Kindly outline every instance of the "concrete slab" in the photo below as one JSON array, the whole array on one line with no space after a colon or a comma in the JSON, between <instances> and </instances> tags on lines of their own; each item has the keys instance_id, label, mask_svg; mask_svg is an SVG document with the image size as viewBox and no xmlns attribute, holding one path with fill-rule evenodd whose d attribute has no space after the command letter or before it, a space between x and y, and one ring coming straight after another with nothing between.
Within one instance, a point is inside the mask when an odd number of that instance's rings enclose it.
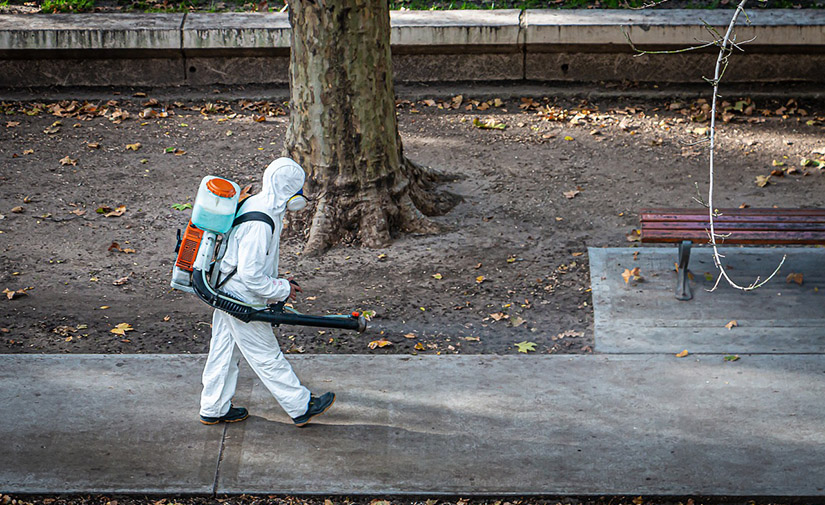
<instances>
[{"instance_id":1,"label":"concrete slab","mask_svg":"<svg viewBox=\"0 0 825 505\"><path fill-rule=\"evenodd\" d=\"M516 9L477 11L470 10L456 11L391 11L391 46L516 46L520 44L520 21L521 11Z\"/></svg>"},{"instance_id":2,"label":"concrete slab","mask_svg":"<svg viewBox=\"0 0 825 505\"><path fill-rule=\"evenodd\" d=\"M677 358L668 355L392 356L290 356L294 367L314 391L335 390L339 399L331 411L306 428L297 430L247 368L243 368L235 403L248 406L253 416L243 423L205 427L196 421L201 356L147 355L0 355L0 402L6 415L0 416L4 455L0 460L0 485L6 493L200 493L257 492L337 494L457 494L634 495L825 496L825 431L825 355L747 355L737 362L725 362L720 355Z\"/></svg>"},{"instance_id":3,"label":"concrete slab","mask_svg":"<svg viewBox=\"0 0 825 505\"><path fill-rule=\"evenodd\" d=\"M218 15L207 13L192 13L187 15L186 21L182 31L183 50L213 49L218 48L241 50L239 49L266 49L289 48L291 30L287 13L222 13Z\"/></svg>"},{"instance_id":4,"label":"concrete slab","mask_svg":"<svg viewBox=\"0 0 825 505\"><path fill-rule=\"evenodd\" d=\"M315 424L298 431L256 380L250 395L237 400L251 406L252 416L246 423L229 425L217 489L218 493L420 494L497 495L501 494L752 495L825 495L825 432L821 429L825 420L825 356L750 356L729 364L719 356L677 358L670 356L379 356L305 356L291 361L313 391L334 390L339 394L335 406Z\"/></svg>"},{"instance_id":5,"label":"concrete slab","mask_svg":"<svg viewBox=\"0 0 825 505\"><path fill-rule=\"evenodd\" d=\"M221 429L204 429L197 420L200 373L205 359L201 356L35 355L0 355L0 388L2 455L0 459L0 486L5 492L46 493L212 493L223 433Z\"/></svg>"},{"instance_id":6,"label":"concrete slab","mask_svg":"<svg viewBox=\"0 0 825 505\"><path fill-rule=\"evenodd\" d=\"M697 41L710 40L703 21L718 29L726 28L730 22L731 12L727 10L698 11L694 9L643 10L526 10L524 19L525 31L524 37L529 51L532 46L545 44L614 45L626 50L628 44L622 28L637 45L652 44L658 46L672 46L685 47L697 45ZM821 27L825 22L825 12L810 9L801 16L799 10L790 9L748 10L749 22L743 19L738 23L736 31L738 41L756 39L748 43L746 52L755 46L775 47L788 46L821 46L825 41L825 33Z\"/></svg>"},{"instance_id":7,"label":"concrete slab","mask_svg":"<svg viewBox=\"0 0 825 505\"><path fill-rule=\"evenodd\" d=\"M76 51L89 50L180 50L180 31L184 18L184 14L114 14L39 14L35 16L27 15L0 15L0 54L4 51L38 50L43 51L68 50Z\"/></svg>"},{"instance_id":8,"label":"concrete slab","mask_svg":"<svg viewBox=\"0 0 825 505\"><path fill-rule=\"evenodd\" d=\"M732 276L739 284L748 285L759 276L764 279L776 268L784 253L787 257L779 275L767 285L755 291L742 292L723 284L714 292L708 292L716 280L705 279L715 272L710 247L696 247L691 254L690 271L695 275L691 285L694 295L692 301L679 301L674 298L676 246L670 247L612 248L590 248L591 285L593 290L595 347L598 352L621 353L677 353L684 349L700 353L824 353L825 347L825 248L720 248ZM645 281L626 285L621 275L624 269L638 267ZM786 283L785 277L792 272L803 274L803 284ZM724 325L735 319L740 326L729 330Z\"/></svg>"}]
</instances>

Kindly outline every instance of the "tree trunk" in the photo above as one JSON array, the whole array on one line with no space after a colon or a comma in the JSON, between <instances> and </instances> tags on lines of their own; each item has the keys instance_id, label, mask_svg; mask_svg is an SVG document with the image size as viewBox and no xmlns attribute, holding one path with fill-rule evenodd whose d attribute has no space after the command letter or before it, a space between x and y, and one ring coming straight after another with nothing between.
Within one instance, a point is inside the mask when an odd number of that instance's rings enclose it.
<instances>
[{"instance_id":1,"label":"tree trunk","mask_svg":"<svg viewBox=\"0 0 825 505\"><path fill-rule=\"evenodd\" d=\"M341 241L358 242L369 247L387 246L396 231L427 233L438 232L438 226L425 216L445 211L453 202L435 197L429 190L435 179L432 173L405 158L397 126L391 64L389 10L387 0L291 0L289 5L292 30L290 71L291 111L285 151L307 171L308 193L313 200L311 226L305 252L318 253Z\"/></svg>"}]
</instances>

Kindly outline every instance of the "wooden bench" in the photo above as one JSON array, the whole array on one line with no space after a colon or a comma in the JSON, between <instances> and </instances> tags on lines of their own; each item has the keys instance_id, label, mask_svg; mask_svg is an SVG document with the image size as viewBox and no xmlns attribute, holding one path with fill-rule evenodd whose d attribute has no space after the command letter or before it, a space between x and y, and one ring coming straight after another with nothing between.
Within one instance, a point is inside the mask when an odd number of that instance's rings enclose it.
<instances>
[{"instance_id":1,"label":"wooden bench","mask_svg":"<svg viewBox=\"0 0 825 505\"><path fill-rule=\"evenodd\" d=\"M754 245L825 244L825 209L787 209L768 208L764 209L720 209L713 222L718 244L723 245L743 244ZM678 243L678 264L676 298L680 300L691 300L692 294L688 281L688 265L692 243L709 243L710 239L708 209L644 209L640 211L641 243Z\"/></svg>"}]
</instances>

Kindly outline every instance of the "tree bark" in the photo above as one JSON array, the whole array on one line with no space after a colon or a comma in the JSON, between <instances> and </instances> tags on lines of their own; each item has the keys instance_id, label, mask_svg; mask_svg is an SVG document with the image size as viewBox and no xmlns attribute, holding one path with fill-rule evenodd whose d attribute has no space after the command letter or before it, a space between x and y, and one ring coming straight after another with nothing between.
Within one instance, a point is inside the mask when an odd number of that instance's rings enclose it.
<instances>
[{"instance_id":1,"label":"tree bark","mask_svg":"<svg viewBox=\"0 0 825 505\"><path fill-rule=\"evenodd\" d=\"M311 223L305 253L319 253L342 241L360 243L369 247L387 246L395 232L436 233L440 228L426 216L444 212L455 203L451 198L438 198L430 191L437 177L431 172L405 158L397 126L391 64L389 8L387 0L291 0L289 5L292 30L290 71L291 113L285 144L286 152L307 171L307 190L313 200Z\"/></svg>"}]
</instances>

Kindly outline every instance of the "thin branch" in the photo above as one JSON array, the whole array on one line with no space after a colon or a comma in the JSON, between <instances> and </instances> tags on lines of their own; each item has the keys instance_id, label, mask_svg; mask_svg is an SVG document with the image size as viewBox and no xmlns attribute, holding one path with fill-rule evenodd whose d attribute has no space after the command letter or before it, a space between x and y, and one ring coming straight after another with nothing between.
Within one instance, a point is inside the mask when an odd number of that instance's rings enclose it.
<instances>
[{"instance_id":1,"label":"thin branch","mask_svg":"<svg viewBox=\"0 0 825 505\"><path fill-rule=\"evenodd\" d=\"M741 0L732 18L722 41L716 63L713 81L713 95L710 120L709 174L708 204L710 232L709 230L710 242L713 249L715 265L720 272L714 285L709 291L715 291L723 277L731 287L745 291L749 291L759 288L768 282L778 273L785 261L787 255L784 255L781 261L774 271L764 280L760 281L759 277L748 286L741 286L732 280L722 264L721 257L718 250L717 237L714 220L715 215L713 203L714 181L714 166L715 128L718 93L718 87L723 74L727 67L729 56L732 50L728 47L731 42L731 36L739 14L744 12L744 6L747 0Z\"/></svg>"},{"instance_id":2,"label":"thin branch","mask_svg":"<svg viewBox=\"0 0 825 505\"><path fill-rule=\"evenodd\" d=\"M635 56L639 56L651 54L674 54L697 50L717 45L717 41L708 42L699 46L693 46L685 48L673 50L650 51L638 49L633 42L630 36L623 25L621 29L627 41L633 50L637 53Z\"/></svg>"},{"instance_id":3,"label":"thin branch","mask_svg":"<svg viewBox=\"0 0 825 505\"><path fill-rule=\"evenodd\" d=\"M636 52L636 56L651 54L675 54L702 49L714 46L719 48L713 79L702 78L713 86L713 95L710 119L709 138L700 140L690 145L709 142L709 178L708 201L704 203L701 198L693 198L708 209L710 229L708 233L710 243L713 249L713 256L715 265L720 272L713 287L709 291L715 291L723 277L731 287L745 291L750 291L759 288L768 282L779 272L785 261L785 254L776 269L763 281L758 276L754 282L747 286L740 286L731 279L724 267L721 260L724 256L719 253L718 248L717 238L724 240L730 234L719 234L715 232L715 226L714 217L720 215L713 205L714 175L715 132L717 100L720 96L718 90L720 82L728 67L729 59L734 49L744 52L741 45L754 41L755 37L737 44L733 31L737 20L740 14L744 14L745 18L750 22L748 15L743 8L748 0L741 0L736 9L725 32L724 36L714 27L702 20L704 27L716 39L699 45L676 50L648 51L638 49L623 25L621 30L632 49Z\"/></svg>"},{"instance_id":4,"label":"thin branch","mask_svg":"<svg viewBox=\"0 0 825 505\"><path fill-rule=\"evenodd\" d=\"M622 3L626 9L633 10L641 10L657 6L663 4L669 0L659 0L652 2L646 3L638 7L634 7L630 6L626 0Z\"/></svg>"}]
</instances>

